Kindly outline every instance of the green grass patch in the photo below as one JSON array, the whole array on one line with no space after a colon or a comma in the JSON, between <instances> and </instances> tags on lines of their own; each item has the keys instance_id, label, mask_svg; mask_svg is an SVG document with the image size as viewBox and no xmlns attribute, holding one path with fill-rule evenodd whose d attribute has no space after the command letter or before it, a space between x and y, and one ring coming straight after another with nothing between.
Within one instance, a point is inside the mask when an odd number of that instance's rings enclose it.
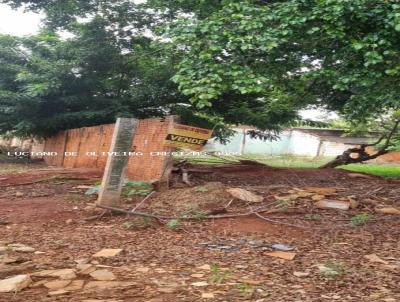
<instances>
[{"instance_id":1,"label":"green grass patch","mask_svg":"<svg viewBox=\"0 0 400 302\"><path fill-rule=\"evenodd\" d=\"M228 156L219 158L211 156L204 156L199 158L191 157L187 157L188 161L194 163L210 165L217 164L223 164L228 162L223 160L225 158L229 161L238 161L241 159L247 159L254 160L273 167L292 168L298 169L307 168L317 168L333 159L330 157L323 157L319 158L296 156L288 154L277 156L267 156L247 154L240 156ZM350 171L364 173L387 178L396 178L400 179L400 165L392 164L369 164L352 164L338 167L338 169L342 169Z\"/></svg>"},{"instance_id":2,"label":"green grass patch","mask_svg":"<svg viewBox=\"0 0 400 302\"><path fill-rule=\"evenodd\" d=\"M400 165L390 164L349 164L351 165L341 166L337 168L355 172L365 173L386 178L395 178L400 179Z\"/></svg>"}]
</instances>

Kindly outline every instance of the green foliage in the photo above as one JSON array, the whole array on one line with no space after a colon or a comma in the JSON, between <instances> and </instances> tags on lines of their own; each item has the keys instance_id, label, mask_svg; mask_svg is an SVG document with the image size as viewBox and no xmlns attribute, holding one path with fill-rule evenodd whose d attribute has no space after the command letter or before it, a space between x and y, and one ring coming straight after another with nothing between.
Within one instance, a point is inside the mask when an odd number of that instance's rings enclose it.
<instances>
[{"instance_id":1,"label":"green foliage","mask_svg":"<svg viewBox=\"0 0 400 302\"><path fill-rule=\"evenodd\" d=\"M200 221L206 219L208 215L207 214L207 213L200 211L198 212L196 212L192 214L193 218Z\"/></svg>"},{"instance_id":2,"label":"green foliage","mask_svg":"<svg viewBox=\"0 0 400 302\"><path fill-rule=\"evenodd\" d=\"M183 218L187 218L191 217L197 220L203 220L207 218L207 213L203 212L204 211L199 210L199 206L197 203L193 202L187 205L187 209L186 210L182 216Z\"/></svg>"},{"instance_id":3,"label":"green foliage","mask_svg":"<svg viewBox=\"0 0 400 302\"><path fill-rule=\"evenodd\" d=\"M350 223L354 227L363 225L367 223L371 220L373 219L373 215L366 213L362 213L356 215L351 218Z\"/></svg>"},{"instance_id":4,"label":"green foliage","mask_svg":"<svg viewBox=\"0 0 400 302\"><path fill-rule=\"evenodd\" d=\"M195 191L198 192L208 192L209 190L205 187L200 186L200 187L195 188Z\"/></svg>"},{"instance_id":5,"label":"green foliage","mask_svg":"<svg viewBox=\"0 0 400 302\"><path fill-rule=\"evenodd\" d=\"M241 283L238 285L238 289L244 294L249 293L253 291L253 287L249 284L245 283Z\"/></svg>"},{"instance_id":6,"label":"green foliage","mask_svg":"<svg viewBox=\"0 0 400 302\"><path fill-rule=\"evenodd\" d=\"M346 267L341 262L331 261L319 266L318 265L321 275L324 277L328 279L335 280L341 278L346 272Z\"/></svg>"},{"instance_id":7,"label":"green foliage","mask_svg":"<svg viewBox=\"0 0 400 302\"><path fill-rule=\"evenodd\" d=\"M321 216L317 214L306 214L305 217L305 219L315 221L319 221L321 220Z\"/></svg>"},{"instance_id":8,"label":"green foliage","mask_svg":"<svg viewBox=\"0 0 400 302\"><path fill-rule=\"evenodd\" d=\"M88 189L85 193L87 195L93 195L98 194L101 188L101 187L100 183L99 185L96 185Z\"/></svg>"},{"instance_id":9,"label":"green foliage","mask_svg":"<svg viewBox=\"0 0 400 302\"><path fill-rule=\"evenodd\" d=\"M219 284L223 283L226 278L230 275L230 272L221 270L221 268L216 264L212 264L211 267L211 271L210 282L213 284Z\"/></svg>"},{"instance_id":10,"label":"green foliage","mask_svg":"<svg viewBox=\"0 0 400 302\"><path fill-rule=\"evenodd\" d=\"M124 194L129 197L130 197L134 195L141 195L145 196L152 192L152 190L148 189L127 189L129 190L124 190Z\"/></svg>"},{"instance_id":11,"label":"green foliage","mask_svg":"<svg viewBox=\"0 0 400 302\"><path fill-rule=\"evenodd\" d=\"M123 223L123 227L126 229L130 230L134 230L145 229L151 227L152 223L152 222L151 218L147 217L135 217L135 218L130 220Z\"/></svg>"},{"instance_id":12,"label":"green foliage","mask_svg":"<svg viewBox=\"0 0 400 302\"><path fill-rule=\"evenodd\" d=\"M252 134L265 139L275 139L281 128L299 122L298 111L311 105L337 111L355 124L400 108L400 35L400 5L397 0L329 0L229 1L194 0L169 1L150 0L141 5L129 0L108 1L96 0L57 1L39 0L1 0L0 2L46 13L46 26L38 36L19 38L1 35L0 43L0 133L11 132L18 135L51 135L62 129L113 122L117 116L134 116L140 118L176 113L183 117L183 122L214 129L217 136L223 139L232 133L225 126L239 123L255 126L261 130ZM58 29L67 30L75 35L66 41L56 35ZM143 35L150 30L152 35Z\"/></svg>"},{"instance_id":13,"label":"green foliage","mask_svg":"<svg viewBox=\"0 0 400 302\"><path fill-rule=\"evenodd\" d=\"M285 1L234 1L206 2L205 7L195 5L192 12L194 16L177 18L170 26L170 33L174 38L173 42L180 49L186 49L186 56L181 60L177 74L173 78L183 92L200 108L211 107L218 103L228 95L238 99L238 103L226 108L237 121L245 118L262 129L269 129L265 124L279 125L293 119L296 110L310 104L319 105L344 114L348 120L364 120L378 113L385 113L391 109L398 109L400 105L400 66L397 58L400 53L399 25L400 5L395 0L319 1L306 1L289 0ZM191 1L182 1L181 9L186 9ZM173 12L180 9L173 7Z\"/></svg>"},{"instance_id":14,"label":"green foliage","mask_svg":"<svg viewBox=\"0 0 400 302\"><path fill-rule=\"evenodd\" d=\"M181 226L181 223L179 219L172 219L168 221L167 226L169 229L174 230L179 230Z\"/></svg>"},{"instance_id":15,"label":"green foliage","mask_svg":"<svg viewBox=\"0 0 400 302\"><path fill-rule=\"evenodd\" d=\"M286 212L290 209L289 208L292 204L293 203L287 200L277 200L274 202L278 205L277 206L278 211L285 212Z\"/></svg>"},{"instance_id":16,"label":"green foliage","mask_svg":"<svg viewBox=\"0 0 400 302\"><path fill-rule=\"evenodd\" d=\"M351 165L342 166L338 168L356 172L366 173L369 174L386 178L389 178L400 179L400 165L392 164L393 165L387 164L349 164Z\"/></svg>"}]
</instances>

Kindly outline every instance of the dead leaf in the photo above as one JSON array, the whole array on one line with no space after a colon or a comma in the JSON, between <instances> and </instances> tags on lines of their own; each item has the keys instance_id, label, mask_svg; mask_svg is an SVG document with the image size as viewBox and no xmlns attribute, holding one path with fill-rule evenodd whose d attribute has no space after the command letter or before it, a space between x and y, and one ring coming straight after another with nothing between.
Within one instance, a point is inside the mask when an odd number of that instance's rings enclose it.
<instances>
[{"instance_id":1,"label":"dead leaf","mask_svg":"<svg viewBox=\"0 0 400 302\"><path fill-rule=\"evenodd\" d=\"M199 268L197 269L207 270L211 270L211 266L209 264L205 264L196 268Z\"/></svg>"},{"instance_id":2,"label":"dead leaf","mask_svg":"<svg viewBox=\"0 0 400 302\"><path fill-rule=\"evenodd\" d=\"M310 272L302 272L297 271L293 272L293 275L297 277L304 277L309 276Z\"/></svg>"},{"instance_id":3,"label":"dead leaf","mask_svg":"<svg viewBox=\"0 0 400 302\"><path fill-rule=\"evenodd\" d=\"M73 280L68 286L63 289L69 291L74 291L82 289L84 285L84 280Z\"/></svg>"},{"instance_id":4,"label":"dead leaf","mask_svg":"<svg viewBox=\"0 0 400 302\"><path fill-rule=\"evenodd\" d=\"M150 271L150 268L146 267L138 267L137 269L136 267L136 271L146 273Z\"/></svg>"},{"instance_id":5,"label":"dead leaf","mask_svg":"<svg viewBox=\"0 0 400 302\"><path fill-rule=\"evenodd\" d=\"M354 199L349 197L348 199L350 203L350 208L353 209L357 208L359 206L359 202L355 200Z\"/></svg>"},{"instance_id":6,"label":"dead leaf","mask_svg":"<svg viewBox=\"0 0 400 302\"><path fill-rule=\"evenodd\" d=\"M205 281L198 281L200 282L195 282L191 283L191 285L197 287L202 287L210 285Z\"/></svg>"},{"instance_id":7,"label":"dead leaf","mask_svg":"<svg viewBox=\"0 0 400 302\"><path fill-rule=\"evenodd\" d=\"M123 281L91 281L87 283L84 288L86 290L103 290L111 288L124 287L129 287L134 286L137 284L133 282Z\"/></svg>"},{"instance_id":8,"label":"dead leaf","mask_svg":"<svg viewBox=\"0 0 400 302\"><path fill-rule=\"evenodd\" d=\"M71 283L71 280L53 280L55 281L51 281L44 284L44 286L51 290L58 290L63 288L67 286Z\"/></svg>"},{"instance_id":9,"label":"dead leaf","mask_svg":"<svg viewBox=\"0 0 400 302\"><path fill-rule=\"evenodd\" d=\"M18 275L16 276L11 277L1 280L0 281L0 293L5 292L15 292L13 293L20 291L30 285L32 282L31 278L27 275Z\"/></svg>"},{"instance_id":10,"label":"dead leaf","mask_svg":"<svg viewBox=\"0 0 400 302\"><path fill-rule=\"evenodd\" d=\"M77 264L78 274L81 274L86 275L91 273L97 269L91 264Z\"/></svg>"},{"instance_id":11,"label":"dead leaf","mask_svg":"<svg viewBox=\"0 0 400 302\"><path fill-rule=\"evenodd\" d=\"M386 214L396 215L400 215L400 210L396 208L392 207L389 207L385 208L375 208L375 211L379 213Z\"/></svg>"},{"instance_id":12,"label":"dead leaf","mask_svg":"<svg viewBox=\"0 0 400 302\"><path fill-rule=\"evenodd\" d=\"M317 202L316 201L315 206L318 208L330 209L347 210L350 208L350 202L343 201L327 200L321 200Z\"/></svg>"},{"instance_id":13,"label":"dead leaf","mask_svg":"<svg viewBox=\"0 0 400 302\"><path fill-rule=\"evenodd\" d=\"M214 298L214 294L212 293L202 293L202 298L206 299L210 299Z\"/></svg>"},{"instance_id":14,"label":"dead leaf","mask_svg":"<svg viewBox=\"0 0 400 302\"><path fill-rule=\"evenodd\" d=\"M57 269L53 270L46 270L33 273L32 276L43 277L58 277L63 280L69 280L74 279L76 278L75 271L72 269Z\"/></svg>"},{"instance_id":15,"label":"dead leaf","mask_svg":"<svg viewBox=\"0 0 400 302\"><path fill-rule=\"evenodd\" d=\"M97 280L102 281L111 281L116 279L115 275L111 272L107 270L103 269L101 270L97 270L91 273L90 274L91 277Z\"/></svg>"},{"instance_id":16,"label":"dead leaf","mask_svg":"<svg viewBox=\"0 0 400 302\"><path fill-rule=\"evenodd\" d=\"M262 202L264 198L249 191L245 190L241 188L230 188L226 190L226 191L234 197L240 200L248 202L253 202L255 203Z\"/></svg>"},{"instance_id":17,"label":"dead leaf","mask_svg":"<svg viewBox=\"0 0 400 302\"><path fill-rule=\"evenodd\" d=\"M297 253L291 252L275 251L277 252L269 252L263 253L268 256L275 257L287 260L293 260L295 258L296 254Z\"/></svg>"},{"instance_id":18,"label":"dead leaf","mask_svg":"<svg viewBox=\"0 0 400 302\"><path fill-rule=\"evenodd\" d=\"M299 192L296 192L299 197L308 197L313 195L313 193L311 192L301 191L297 191Z\"/></svg>"},{"instance_id":19,"label":"dead leaf","mask_svg":"<svg viewBox=\"0 0 400 302\"><path fill-rule=\"evenodd\" d=\"M358 173L351 173L347 174L349 177L354 178L360 178L369 179L373 179L373 177L369 175Z\"/></svg>"},{"instance_id":20,"label":"dead leaf","mask_svg":"<svg viewBox=\"0 0 400 302\"><path fill-rule=\"evenodd\" d=\"M379 263L386 264L386 265L390 263L382 259L375 254L368 254L370 255L365 255L364 258L365 258L371 262L375 262Z\"/></svg>"},{"instance_id":21,"label":"dead leaf","mask_svg":"<svg viewBox=\"0 0 400 302\"><path fill-rule=\"evenodd\" d=\"M311 198L312 200L317 201L323 200L325 197L325 195L321 195L317 194L315 196L314 194Z\"/></svg>"},{"instance_id":22,"label":"dead leaf","mask_svg":"<svg viewBox=\"0 0 400 302\"><path fill-rule=\"evenodd\" d=\"M328 195L333 194L337 192L337 188L325 187L305 187L304 190L306 191L315 193L323 195Z\"/></svg>"},{"instance_id":23,"label":"dead leaf","mask_svg":"<svg viewBox=\"0 0 400 302\"><path fill-rule=\"evenodd\" d=\"M117 255L121 252L122 252L122 249L103 249L101 250L92 256L95 257L103 257L107 258L109 257L113 257Z\"/></svg>"},{"instance_id":24,"label":"dead leaf","mask_svg":"<svg viewBox=\"0 0 400 302\"><path fill-rule=\"evenodd\" d=\"M63 295L68 293L68 291L63 289L59 289L61 290L51 291L47 294L50 296Z\"/></svg>"}]
</instances>

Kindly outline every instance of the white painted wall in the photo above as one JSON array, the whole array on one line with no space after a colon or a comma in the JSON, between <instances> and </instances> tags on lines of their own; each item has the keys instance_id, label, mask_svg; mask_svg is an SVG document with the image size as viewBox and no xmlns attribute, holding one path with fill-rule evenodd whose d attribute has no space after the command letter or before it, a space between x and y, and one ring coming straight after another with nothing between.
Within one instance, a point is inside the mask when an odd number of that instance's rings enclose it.
<instances>
[{"instance_id":1,"label":"white painted wall","mask_svg":"<svg viewBox=\"0 0 400 302\"><path fill-rule=\"evenodd\" d=\"M341 143L325 141L322 141L321 143L320 156L336 156L343 153L345 151L350 148L358 147L356 146L358 145L350 145Z\"/></svg>"},{"instance_id":2,"label":"white painted wall","mask_svg":"<svg viewBox=\"0 0 400 302\"><path fill-rule=\"evenodd\" d=\"M308 156L313 157L317 155L320 142L320 141L319 137L295 130L292 130L291 140L290 147L288 154L289 153L301 156Z\"/></svg>"},{"instance_id":3,"label":"white painted wall","mask_svg":"<svg viewBox=\"0 0 400 302\"><path fill-rule=\"evenodd\" d=\"M353 146L340 143L321 141L320 137L300 131L295 129L282 132L279 140L273 142L252 138L248 134L244 140L246 129L234 129L238 132L234 136L230 138L230 143L223 145L216 141L210 141L206 146L205 151L232 152L247 154L258 154L266 156L270 156L286 154L291 154L301 156L315 157L316 156L335 156L340 154L347 149ZM244 147L243 142L245 142Z\"/></svg>"}]
</instances>

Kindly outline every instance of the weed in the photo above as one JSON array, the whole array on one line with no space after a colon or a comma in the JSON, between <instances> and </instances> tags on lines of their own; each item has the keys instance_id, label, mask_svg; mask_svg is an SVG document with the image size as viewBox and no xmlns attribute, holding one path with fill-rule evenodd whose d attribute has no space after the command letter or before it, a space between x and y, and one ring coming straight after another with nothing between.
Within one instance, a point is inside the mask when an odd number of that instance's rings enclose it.
<instances>
[{"instance_id":1,"label":"weed","mask_svg":"<svg viewBox=\"0 0 400 302\"><path fill-rule=\"evenodd\" d=\"M202 220L206 218L207 216L208 215L204 212L199 210L199 205L193 201L186 206L186 210L183 214L182 216L183 218L187 218L191 217L197 220Z\"/></svg>"},{"instance_id":2,"label":"weed","mask_svg":"<svg viewBox=\"0 0 400 302\"><path fill-rule=\"evenodd\" d=\"M251 285L247 283L241 283L238 285L238 289L244 294L249 293L253 291L253 289Z\"/></svg>"},{"instance_id":3,"label":"weed","mask_svg":"<svg viewBox=\"0 0 400 302\"><path fill-rule=\"evenodd\" d=\"M208 192L209 190L205 187L200 186L200 187L195 188L195 191L198 192Z\"/></svg>"},{"instance_id":4,"label":"weed","mask_svg":"<svg viewBox=\"0 0 400 302\"><path fill-rule=\"evenodd\" d=\"M186 213L188 214L198 211L199 207L198 203L194 202L191 202L186 205Z\"/></svg>"},{"instance_id":5,"label":"weed","mask_svg":"<svg viewBox=\"0 0 400 302\"><path fill-rule=\"evenodd\" d=\"M324 264L319 266L318 267L320 271L320 272L325 278L330 279L337 279L341 277L345 274L346 270L345 266L342 263L338 262L328 262Z\"/></svg>"},{"instance_id":6,"label":"weed","mask_svg":"<svg viewBox=\"0 0 400 302\"><path fill-rule=\"evenodd\" d=\"M147 217L138 217L138 218L133 220L124 222L123 224L124 228L129 229L145 229L151 226L152 223L151 218Z\"/></svg>"},{"instance_id":7,"label":"weed","mask_svg":"<svg viewBox=\"0 0 400 302\"><path fill-rule=\"evenodd\" d=\"M305 219L314 221L318 221L321 220L321 216L317 214L306 214L305 217Z\"/></svg>"},{"instance_id":8,"label":"weed","mask_svg":"<svg viewBox=\"0 0 400 302\"><path fill-rule=\"evenodd\" d=\"M168 221L167 226L169 229L174 230L179 230L181 226L181 224L180 220L176 219L172 219Z\"/></svg>"},{"instance_id":9,"label":"weed","mask_svg":"<svg viewBox=\"0 0 400 302\"><path fill-rule=\"evenodd\" d=\"M210 282L214 284L220 284L229 276L230 272L228 271L222 271L218 265L216 264L212 264L211 267L211 273Z\"/></svg>"},{"instance_id":10,"label":"weed","mask_svg":"<svg viewBox=\"0 0 400 302\"><path fill-rule=\"evenodd\" d=\"M367 213L360 213L362 214L358 214L352 217L350 221L350 224L354 227L363 225L370 221L373 217L374 216Z\"/></svg>"},{"instance_id":11,"label":"weed","mask_svg":"<svg viewBox=\"0 0 400 302\"><path fill-rule=\"evenodd\" d=\"M102 185L97 185L95 186L94 186L88 189L85 193L87 195L94 195L99 193L101 186Z\"/></svg>"},{"instance_id":12,"label":"weed","mask_svg":"<svg viewBox=\"0 0 400 302\"><path fill-rule=\"evenodd\" d=\"M78 202L82 200L82 196L78 194L69 194L71 195L67 195L66 198L71 201L76 202Z\"/></svg>"},{"instance_id":13,"label":"weed","mask_svg":"<svg viewBox=\"0 0 400 302\"><path fill-rule=\"evenodd\" d=\"M291 206L291 202L287 200L276 200L277 205L278 209L278 211L285 212L287 212L288 211L290 206Z\"/></svg>"},{"instance_id":14,"label":"weed","mask_svg":"<svg viewBox=\"0 0 400 302\"><path fill-rule=\"evenodd\" d=\"M149 194L153 190L145 189L132 189L125 192L126 196L131 197L129 196L136 195L141 195L145 196Z\"/></svg>"},{"instance_id":15,"label":"weed","mask_svg":"<svg viewBox=\"0 0 400 302\"><path fill-rule=\"evenodd\" d=\"M197 220L203 220L207 218L207 213L199 211L200 212L197 212L193 213L193 218Z\"/></svg>"}]
</instances>

